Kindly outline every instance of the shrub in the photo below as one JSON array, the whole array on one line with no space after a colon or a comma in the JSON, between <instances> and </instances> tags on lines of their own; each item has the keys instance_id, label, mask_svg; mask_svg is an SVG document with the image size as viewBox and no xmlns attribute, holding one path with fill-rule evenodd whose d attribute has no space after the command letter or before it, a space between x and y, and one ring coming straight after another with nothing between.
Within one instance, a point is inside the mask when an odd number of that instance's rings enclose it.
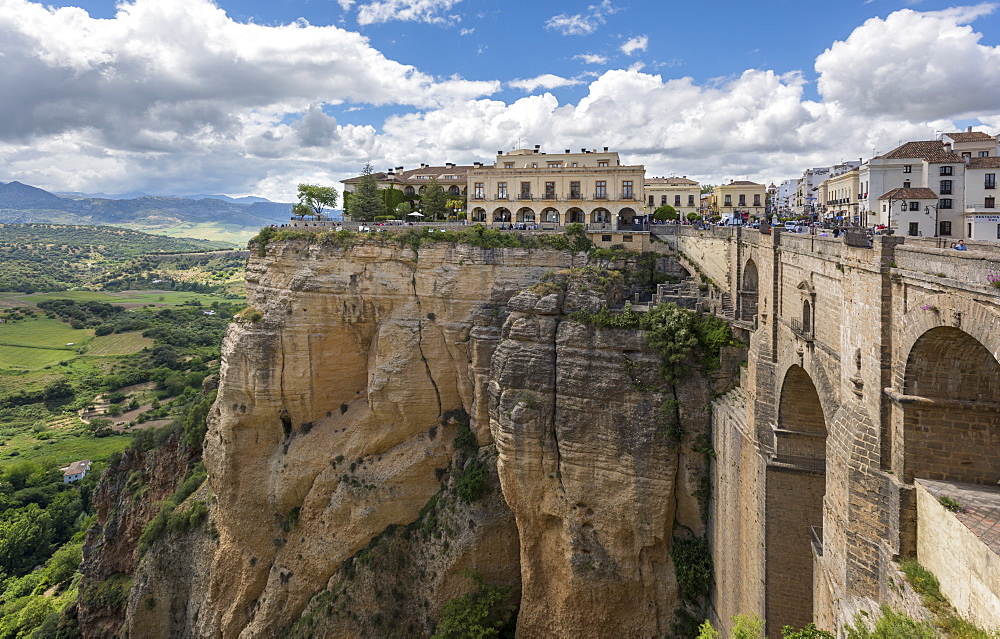
<instances>
[{"instance_id":1,"label":"shrub","mask_svg":"<svg viewBox=\"0 0 1000 639\"><path fill-rule=\"evenodd\" d=\"M476 583L476 589L463 596L448 601L442 609L441 620L432 639L455 639L499 637L501 631L512 619L516 606L511 600L515 590L512 586L501 587L486 585L480 573L469 569L465 575Z\"/></svg>"},{"instance_id":2,"label":"shrub","mask_svg":"<svg viewBox=\"0 0 1000 639\"><path fill-rule=\"evenodd\" d=\"M456 492L461 499L467 503L470 503L480 498L488 492L487 471L486 467L478 458L472 457L456 480Z\"/></svg>"}]
</instances>

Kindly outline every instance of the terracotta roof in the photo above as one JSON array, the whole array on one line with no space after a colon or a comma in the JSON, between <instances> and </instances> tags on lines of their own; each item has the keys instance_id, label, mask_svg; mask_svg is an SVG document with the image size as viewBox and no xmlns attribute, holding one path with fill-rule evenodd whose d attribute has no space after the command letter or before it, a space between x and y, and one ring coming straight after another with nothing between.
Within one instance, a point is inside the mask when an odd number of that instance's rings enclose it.
<instances>
[{"instance_id":1,"label":"terracotta roof","mask_svg":"<svg viewBox=\"0 0 1000 639\"><path fill-rule=\"evenodd\" d=\"M67 467L63 468L64 476L69 476L83 473L88 470L91 463L90 459L89 460L76 461L72 463Z\"/></svg>"},{"instance_id":2,"label":"terracotta roof","mask_svg":"<svg viewBox=\"0 0 1000 639\"><path fill-rule=\"evenodd\" d=\"M922 141L908 142L885 154L879 156L875 159L921 159L930 162L961 162L962 158L956 154L946 150L943 142L938 140Z\"/></svg>"},{"instance_id":3,"label":"terracotta roof","mask_svg":"<svg viewBox=\"0 0 1000 639\"><path fill-rule=\"evenodd\" d=\"M762 185L751 181L747 181L734 181L727 185L721 185L724 186L764 186Z\"/></svg>"},{"instance_id":4,"label":"terracotta roof","mask_svg":"<svg viewBox=\"0 0 1000 639\"><path fill-rule=\"evenodd\" d=\"M978 158L970 158L968 165L969 168L1000 168L1000 157L994 156L992 157Z\"/></svg>"},{"instance_id":5,"label":"terracotta roof","mask_svg":"<svg viewBox=\"0 0 1000 639\"><path fill-rule=\"evenodd\" d=\"M653 177L645 180L645 184L656 184L679 185L697 185L700 184L696 181L685 178L672 177L668 178L659 178Z\"/></svg>"},{"instance_id":6,"label":"terracotta roof","mask_svg":"<svg viewBox=\"0 0 1000 639\"><path fill-rule=\"evenodd\" d=\"M377 172L372 174L378 182L390 182L408 184L426 183L432 177L436 177L440 180L442 175L456 175L460 181L465 181L467 172L477 167L465 165L455 165L451 166L426 166L391 174L384 172ZM344 183L352 184L360 182L362 176L357 176L340 181ZM427 176L422 178L417 176Z\"/></svg>"},{"instance_id":7,"label":"terracotta roof","mask_svg":"<svg viewBox=\"0 0 1000 639\"><path fill-rule=\"evenodd\" d=\"M878 200L884 200L891 199L895 200L912 199L916 200L933 199L937 199L940 197L934 191L928 188L897 188L891 190L883 195L879 196Z\"/></svg>"},{"instance_id":8,"label":"terracotta roof","mask_svg":"<svg viewBox=\"0 0 1000 639\"><path fill-rule=\"evenodd\" d=\"M991 140L996 141L995 137L985 133L976 131L971 132L965 132L945 133L944 135L956 142L987 141Z\"/></svg>"}]
</instances>

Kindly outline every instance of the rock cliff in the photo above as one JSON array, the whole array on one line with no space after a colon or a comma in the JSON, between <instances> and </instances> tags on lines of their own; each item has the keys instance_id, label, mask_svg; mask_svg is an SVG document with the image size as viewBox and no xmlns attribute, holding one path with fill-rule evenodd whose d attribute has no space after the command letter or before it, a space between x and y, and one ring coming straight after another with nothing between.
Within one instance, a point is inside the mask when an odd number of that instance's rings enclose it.
<instances>
[{"instance_id":1,"label":"rock cliff","mask_svg":"<svg viewBox=\"0 0 1000 639\"><path fill-rule=\"evenodd\" d=\"M445 602L471 589L464 569L475 568L487 582L512 586L519 595L518 637L663 636L670 633L680 601L670 546L677 535L701 537L706 456L690 448L708 424L708 388L695 373L675 388L687 437L679 443L668 438L657 415L665 396L657 357L637 329L592 325L580 317L625 298L627 277L568 269L586 265L586 255L545 249L484 249L440 242L413 248L372 240L346 247L287 239L254 251L248 269L248 320L232 326L225 339L219 395L210 415L204 455L212 495L211 524L218 540L192 539L184 549L192 564L211 566L185 590L200 601L171 617L173 635L237 637L296 636L426 636L432 632ZM178 601L180 590L162 586L169 570L149 564L141 578L143 591ZM487 497L473 500L463 494L462 477L481 466ZM131 621L165 619L166 611L144 612L133 592ZM456 446L455 437L467 423L475 437L471 448Z\"/></svg>"}]
</instances>

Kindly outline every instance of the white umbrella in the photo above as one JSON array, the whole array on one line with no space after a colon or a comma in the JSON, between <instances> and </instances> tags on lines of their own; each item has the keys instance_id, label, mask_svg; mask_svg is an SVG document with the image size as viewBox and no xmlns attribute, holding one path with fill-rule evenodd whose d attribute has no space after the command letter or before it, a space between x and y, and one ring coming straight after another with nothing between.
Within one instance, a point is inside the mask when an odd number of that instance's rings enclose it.
<instances>
[{"instance_id":1,"label":"white umbrella","mask_svg":"<svg viewBox=\"0 0 1000 639\"><path fill-rule=\"evenodd\" d=\"M417 212L412 212L407 215L409 216L419 217L423 217L425 216L421 213Z\"/></svg>"}]
</instances>

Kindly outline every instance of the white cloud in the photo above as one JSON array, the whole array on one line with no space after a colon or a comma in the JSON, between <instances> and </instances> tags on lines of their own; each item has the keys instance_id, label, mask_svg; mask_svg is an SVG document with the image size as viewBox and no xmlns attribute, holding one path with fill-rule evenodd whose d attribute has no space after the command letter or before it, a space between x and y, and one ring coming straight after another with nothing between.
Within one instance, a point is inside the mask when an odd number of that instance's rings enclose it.
<instances>
[{"instance_id":1,"label":"white cloud","mask_svg":"<svg viewBox=\"0 0 1000 639\"><path fill-rule=\"evenodd\" d=\"M363 25L388 22L394 20L433 23L442 23L447 19L440 14L449 10L461 0L377 0L367 4L359 5L357 19L359 24Z\"/></svg>"},{"instance_id":2,"label":"white cloud","mask_svg":"<svg viewBox=\"0 0 1000 639\"><path fill-rule=\"evenodd\" d=\"M627 55L632 55L637 51L645 51L648 46L649 37L644 35L631 38L621 45L620 50Z\"/></svg>"},{"instance_id":3,"label":"white cloud","mask_svg":"<svg viewBox=\"0 0 1000 639\"><path fill-rule=\"evenodd\" d=\"M565 78L551 74L544 74L534 78L528 79L520 79L509 82L508 85L514 88L518 88L528 92L532 92L539 88L550 89L581 84L580 80Z\"/></svg>"},{"instance_id":4,"label":"white cloud","mask_svg":"<svg viewBox=\"0 0 1000 639\"><path fill-rule=\"evenodd\" d=\"M345 11L349 11L355 3L355 0L337 0L338 5Z\"/></svg>"},{"instance_id":5,"label":"white cloud","mask_svg":"<svg viewBox=\"0 0 1000 639\"><path fill-rule=\"evenodd\" d=\"M459 36L464 36L473 34L475 32L475 28L462 28L459 32Z\"/></svg>"},{"instance_id":6,"label":"white cloud","mask_svg":"<svg viewBox=\"0 0 1000 639\"><path fill-rule=\"evenodd\" d=\"M901 139L928 139L960 117L977 117L989 127L1000 127L996 48L985 46L967 23L992 7L922 13L906 10L867 22L815 60L821 101L806 98L804 76L756 69L704 83L643 72L641 63L588 78L587 96L573 103L562 103L549 92L508 102L484 98L501 89L499 83L436 78L383 57L363 36L333 27L314 27L304 23L271 27L234 22L207 0L138 1L122 5L114 20L93 20L80 9L51 9L23 0L0 0L0 177L56 190L254 193L287 200L302 180L334 184L356 173L370 157L377 168L489 160L500 149L539 144L548 152L609 146L628 163L644 164L650 174L676 173L715 183L737 176L764 182L800 174L803 169L889 150ZM380 128L350 123L353 108L398 104L413 112L390 116ZM509 83L530 92L580 81L545 74Z\"/></svg>"},{"instance_id":7,"label":"white cloud","mask_svg":"<svg viewBox=\"0 0 1000 639\"><path fill-rule=\"evenodd\" d=\"M819 74L818 90L826 101L839 103L844 109L871 115L895 115L911 119L954 118L1000 107L1000 48L980 44L981 35L973 31L968 22L993 11L996 5L983 4L931 12L918 12L908 9L897 11L884 18L872 18L859 27L843 42L836 42L816 59L815 68Z\"/></svg>"},{"instance_id":8,"label":"white cloud","mask_svg":"<svg viewBox=\"0 0 1000 639\"><path fill-rule=\"evenodd\" d=\"M599 26L607 22L605 17L620 10L611 4L610 0L602 0L601 4L588 6L588 13L574 14L559 14L548 19L545 24L546 28L560 31L564 35L585 35L595 32Z\"/></svg>"},{"instance_id":9,"label":"white cloud","mask_svg":"<svg viewBox=\"0 0 1000 639\"><path fill-rule=\"evenodd\" d=\"M587 64L604 64L608 61L607 57L597 54L581 54L573 56L573 59L578 59Z\"/></svg>"}]
</instances>

